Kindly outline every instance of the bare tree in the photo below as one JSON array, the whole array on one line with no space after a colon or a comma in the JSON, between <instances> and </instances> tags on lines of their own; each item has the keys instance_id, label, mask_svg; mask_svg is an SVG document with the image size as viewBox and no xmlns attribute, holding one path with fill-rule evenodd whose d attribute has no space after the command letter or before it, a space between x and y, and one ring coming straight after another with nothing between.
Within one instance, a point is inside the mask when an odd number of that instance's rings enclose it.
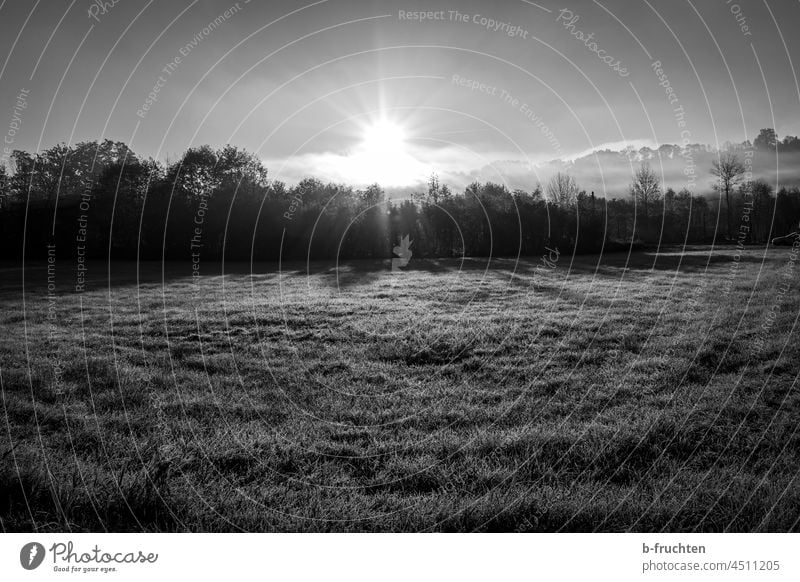
<instances>
[{"instance_id":1,"label":"bare tree","mask_svg":"<svg viewBox=\"0 0 800 582\"><path fill-rule=\"evenodd\" d=\"M742 181L745 175L746 171L744 166L733 152L725 152L720 154L719 158L712 162L711 174L717 177L717 183L713 186L716 191L724 192L726 204L727 222L727 232L729 240L732 236L732 209L730 197L731 193L736 185Z\"/></svg>"},{"instance_id":2,"label":"bare tree","mask_svg":"<svg viewBox=\"0 0 800 582\"><path fill-rule=\"evenodd\" d=\"M649 225L650 207L660 201L661 197L661 188L659 179L647 162L643 162L640 167L635 173L633 182L631 185L631 196L636 204L641 208L644 220L645 230L649 229Z\"/></svg>"},{"instance_id":3,"label":"bare tree","mask_svg":"<svg viewBox=\"0 0 800 582\"><path fill-rule=\"evenodd\" d=\"M559 172L552 177L547 185L546 190L549 201L554 204L564 207L573 206L576 202L579 189L575 180L571 175Z\"/></svg>"}]
</instances>

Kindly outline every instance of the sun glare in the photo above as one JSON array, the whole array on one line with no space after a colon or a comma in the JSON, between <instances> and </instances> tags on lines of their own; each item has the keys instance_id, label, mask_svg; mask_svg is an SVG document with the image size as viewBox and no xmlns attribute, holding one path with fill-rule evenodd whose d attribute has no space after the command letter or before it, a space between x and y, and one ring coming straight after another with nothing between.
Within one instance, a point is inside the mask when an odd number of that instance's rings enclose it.
<instances>
[{"instance_id":1,"label":"sun glare","mask_svg":"<svg viewBox=\"0 0 800 582\"><path fill-rule=\"evenodd\" d=\"M367 183L376 182L385 186L406 186L418 182L427 170L426 166L413 157L406 142L406 134L402 126L389 120L379 120L364 128L361 142L358 148L349 158L350 166L348 174L355 182Z\"/></svg>"},{"instance_id":2,"label":"sun glare","mask_svg":"<svg viewBox=\"0 0 800 582\"><path fill-rule=\"evenodd\" d=\"M386 121L380 121L367 128L364 133L363 144L365 150L369 153L383 154L388 153L398 153L404 151L404 144L405 136L403 130L396 124Z\"/></svg>"}]
</instances>

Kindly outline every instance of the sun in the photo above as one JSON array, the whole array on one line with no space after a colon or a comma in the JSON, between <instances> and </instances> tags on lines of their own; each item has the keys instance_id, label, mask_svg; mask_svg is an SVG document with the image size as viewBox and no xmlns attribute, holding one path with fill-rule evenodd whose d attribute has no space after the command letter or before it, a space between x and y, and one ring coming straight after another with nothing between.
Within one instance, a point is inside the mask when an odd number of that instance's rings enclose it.
<instances>
[{"instance_id":1,"label":"sun","mask_svg":"<svg viewBox=\"0 0 800 582\"><path fill-rule=\"evenodd\" d=\"M430 169L414 157L412 148L409 144L406 132L402 125L394 121L382 118L374 120L368 125L362 126L360 142L356 148L347 158L347 166L343 170L349 180L357 184L378 183L383 186L408 186L417 183L430 173Z\"/></svg>"},{"instance_id":2,"label":"sun","mask_svg":"<svg viewBox=\"0 0 800 582\"><path fill-rule=\"evenodd\" d=\"M417 156L419 152L409 137L404 124L382 117L360 126L360 139L358 144L344 159L339 169L347 181L356 185L379 184L385 187L407 187L425 181L425 177L432 173L429 165L420 161Z\"/></svg>"},{"instance_id":3,"label":"sun","mask_svg":"<svg viewBox=\"0 0 800 582\"><path fill-rule=\"evenodd\" d=\"M400 126L390 121L386 121L382 120L367 127L364 132L363 139L363 149L369 154L397 154L404 152L405 138L405 133Z\"/></svg>"}]
</instances>

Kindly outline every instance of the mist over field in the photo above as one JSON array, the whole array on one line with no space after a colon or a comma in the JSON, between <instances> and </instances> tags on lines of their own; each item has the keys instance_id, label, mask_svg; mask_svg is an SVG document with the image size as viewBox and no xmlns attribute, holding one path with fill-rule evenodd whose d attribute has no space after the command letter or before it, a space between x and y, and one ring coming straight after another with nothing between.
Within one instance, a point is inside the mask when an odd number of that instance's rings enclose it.
<instances>
[{"instance_id":1,"label":"mist over field","mask_svg":"<svg viewBox=\"0 0 800 582\"><path fill-rule=\"evenodd\" d=\"M574 176L578 184L587 191L594 191L599 197L612 198L624 196L630 188L631 175L642 161L647 161L657 173L664 184L671 186L677 191L685 187L699 194L712 193L715 179L708 171L713 161L720 154L713 146L695 144L685 147L669 144L656 147L643 147L620 151L602 149L569 161L555 160L535 165L535 175L541 177L543 185L557 172L567 172ZM757 150L752 155L752 179L767 179L777 174L777 181L782 187L790 188L800 186L800 151L781 152ZM530 184L531 170L512 163L501 162L493 165L502 169L502 174L509 182L512 189L525 187ZM491 175L492 168L481 169L485 176ZM739 146L740 154L743 158L743 147Z\"/></svg>"}]
</instances>

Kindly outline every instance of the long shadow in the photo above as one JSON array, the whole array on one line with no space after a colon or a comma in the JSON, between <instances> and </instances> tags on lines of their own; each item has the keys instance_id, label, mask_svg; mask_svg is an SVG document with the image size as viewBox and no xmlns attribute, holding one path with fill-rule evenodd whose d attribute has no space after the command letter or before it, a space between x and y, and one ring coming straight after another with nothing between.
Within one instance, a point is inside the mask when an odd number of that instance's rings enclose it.
<instances>
[{"instance_id":1,"label":"long shadow","mask_svg":"<svg viewBox=\"0 0 800 582\"><path fill-rule=\"evenodd\" d=\"M738 252L735 247L715 247L711 255L711 247L693 247L685 251L667 248L657 253L653 251L638 251L630 254L624 253L613 253L598 255L578 256L569 271L584 274L597 272L604 275L618 275L625 270L646 272L651 270L664 271L678 271L684 273L699 273L724 267L734 262L753 265L768 264L779 260L782 255L778 250L770 249L764 258L762 248Z\"/></svg>"},{"instance_id":2,"label":"long shadow","mask_svg":"<svg viewBox=\"0 0 800 582\"><path fill-rule=\"evenodd\" d=\"M103 290L111 287L160 286L182 281L192 282L194 269L192 261L140 261L114 261L110 263L101 261L89 261L85 263L85 269L79 272L76 262L70 258L50 265L45 261L28 261L23 268L19 263L0 262L0 295L20 295L24 286L26 294L48 293L48 289L58 295L68 295ZM235 276L259 276L264 277L277 276L278 270L277 263L260 263L251 267L250 263L224 263L224 274ZM223 263L205 261L200 263L197 272L201 278L216 277L223 275Z\"/></svg>"},{"instance_id":3,"label":"long shadow","mask_svg":"<svg viewBox=\"0 0 800 582\"><path fill-rule=\"evenodd\" d=\"M46 261L28 261L24 268L18 263L0 262L0 295L7 297L20 296L24 285L26 294L46 294L49 288L58 295L104 290L110 287L165 286L175 282L191 282L194 268L191 261L115 261L110 264L100 261L88 261L81 280L74 260L63 260L50 267ZM617 252L600 255L580 255L573 257L562 254L556 269L561 273L618 276L624 271L677 270L689 273L721 268L733 262L737 253L736 247L716 247L710 256L710 247L692 247L683 252L680 248L666 249L659 253L653 251ZM342 260L337 267L336 261L284 262L279 266L277 262L230 262L226 263L205 261L199 264L199 276L204 279L223 276L246 277L251 276L260 280L268 280L279 275L320 276L332 286L348 287L368 285L391 272L391 259ZM448 273L489 271L495 273L531 273L540 263L541 257L507 258L472 257L468 258L413 258L402 272ZM738 262L755 266L762 263L763 247L739 253ZM768 263L785 260L786 248L770 248L764 261Z\"/></svg>"}]
</instances>

